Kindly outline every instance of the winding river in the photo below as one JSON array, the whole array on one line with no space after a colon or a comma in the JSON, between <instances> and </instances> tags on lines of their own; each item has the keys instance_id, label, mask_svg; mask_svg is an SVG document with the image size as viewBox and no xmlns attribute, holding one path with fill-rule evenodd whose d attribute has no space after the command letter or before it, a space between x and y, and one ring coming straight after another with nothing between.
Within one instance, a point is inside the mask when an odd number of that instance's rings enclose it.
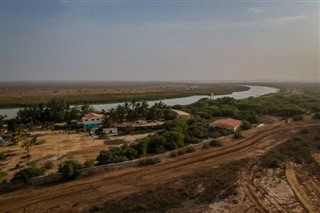
<instances>
[{"instance_id":1,"label":"winding river","mask_svg":"<svg viewBox=\"0 0 320 213\"><path fill-rule=\"evenodd\" d=\"M232 94L220 95L213 96L213 99L216 99L224 97L231 97L237 99L242 99L250 97L256 97L272 93L275 93L279 91L279 89L271 87L264 86L260 86L244 85L250 88L249 90L238 92L233 92ZM203 98L208 98L208 96L204 95L196 95L192 96L179 98L166 99L160 100L165 104L170 106L177 105L187 105L195 102ZM8 108L6 109L0 109L0 114L3 115L7 115L7 118L11 118L15 117L20 108ZM124 103L121 103L96 104L91 105L96 109L99 110L105 109L103 110L108 110L112 108L114 108L118 105ZM153 105L155 103L161 101L159 100L155 101L148 101L148 105Z\"/></svg>"}]
</instances>

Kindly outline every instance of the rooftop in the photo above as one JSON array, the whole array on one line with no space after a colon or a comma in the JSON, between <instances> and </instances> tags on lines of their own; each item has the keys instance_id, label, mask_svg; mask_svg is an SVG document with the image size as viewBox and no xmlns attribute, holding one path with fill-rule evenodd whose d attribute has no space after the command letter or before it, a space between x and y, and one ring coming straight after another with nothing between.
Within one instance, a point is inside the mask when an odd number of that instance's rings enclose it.
<instances>
[{"instance_id":1,"label":"rooftop","mask_svg":"<svg viewBox=\"0 0 320 213\"><path fill-rule=\"evenodd\" d=\"M103 115L101 114L93 113L91 112L86 114L85 113L84 118L89 119L93 117L103 117Z\"/></svg>"},{"instance_id":2,"label":"rooftop","mask_svg":"<svg viewBox=\"0 0 320 213\"><path fill-rule=\"evenodd\" d=\"M214 121L213 124L216 125L221 125L225 126L236 127L240 126L242 122L241 121L241 120L234 119L230 118L227 118L223 119L219 119Z\"/></svg>"},{"instance_id":3,"label":"rooftop","mask_svg":"<svg viewBox=\"0 0 320 213\"><path fill-rule=\"evenodd\" d=\"M179 110L171 109L169 110L177 114L178 115L185 115L189 116L189 113Z\"/></svg>"}]
</instances>

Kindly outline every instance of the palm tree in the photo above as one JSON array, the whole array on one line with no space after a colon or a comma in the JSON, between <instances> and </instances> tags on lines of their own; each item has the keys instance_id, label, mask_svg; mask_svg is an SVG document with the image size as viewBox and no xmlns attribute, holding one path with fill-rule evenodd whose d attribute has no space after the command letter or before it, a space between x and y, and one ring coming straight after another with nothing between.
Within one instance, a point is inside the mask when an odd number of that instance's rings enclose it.
<instances>
[{"instance_id":1,"label":"palm tree","mask_svg":"<svg viewBox=\"0 0 320 213\"><path fill-rule=\"evenodd\" d=\"M146 119L149 109L149 106L147 102L145 101L144 100L141 104L140 109L140 114L142 118Z\"/></svg>"}]
</instances>

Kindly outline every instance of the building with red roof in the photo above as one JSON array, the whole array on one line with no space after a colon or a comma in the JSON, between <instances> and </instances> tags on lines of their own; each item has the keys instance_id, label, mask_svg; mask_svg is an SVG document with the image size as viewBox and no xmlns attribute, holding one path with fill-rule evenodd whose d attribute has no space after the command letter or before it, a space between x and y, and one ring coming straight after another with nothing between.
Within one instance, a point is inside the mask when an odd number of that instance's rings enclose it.
<instances>
[{"instance_id":1,"label":"building with red roof","mask_svg":"<svg viewBox=\"0 0 320 213\"><path fill-rule=\"evenodd\" d=\"M82 121L84 128L84 129L99 128L99 127L101 124L103 119L103 115L101 114L93 113L91 112L86 114L82 117Z\"/></svg>"},{"instance_id":2,"label":"building with red roof","mask_svg":"<svg viewBox=\"0 0 320 213\"><path fill-rule=\"evenodd\" d=\"M211 122L211 126L216 127L223 127L227 129L229 129L235 132L236 132L241 125L242 123L242 121L240 120L229 118L225 118L223 119L219 119L215 120L212 124Z\"/></svg>"}]
</instances>

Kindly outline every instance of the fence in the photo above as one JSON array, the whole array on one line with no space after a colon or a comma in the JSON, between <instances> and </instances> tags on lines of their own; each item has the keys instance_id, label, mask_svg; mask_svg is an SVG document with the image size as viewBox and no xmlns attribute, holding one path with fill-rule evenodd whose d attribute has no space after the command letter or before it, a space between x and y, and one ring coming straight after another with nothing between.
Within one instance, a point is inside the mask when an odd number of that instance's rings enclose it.
<instances>
[{"instance_id":1,"label":"fence","mask_svg":"<svg viewBox=\"0 0 320 213\"><path fill-rule=\"evenodd\" d=\"M27 186L37 186L58 182L63 180L63 176L59 173L55 173L57 174L53 174L44 176L33 177L27 184L25 182L21 181L12 181L8 183L1 184L0 187L0 192L6 192L11 191ZM110 164L97 166L94 167L81 169L80 174L81 177L88 176L100 173L113 171L114 170L126 168L139 166L141 160L144 160L151 157L147 157L146 158L142 158L124 162ZM153 158L158 158L162 159L170 157L172 151L164 153L153 156L152 157ZM204 143L208 143L212 140L205 140L197 144L195 144L189 145L193 147L197 150L202 148Z\"/></svg>"}]
</instances>

